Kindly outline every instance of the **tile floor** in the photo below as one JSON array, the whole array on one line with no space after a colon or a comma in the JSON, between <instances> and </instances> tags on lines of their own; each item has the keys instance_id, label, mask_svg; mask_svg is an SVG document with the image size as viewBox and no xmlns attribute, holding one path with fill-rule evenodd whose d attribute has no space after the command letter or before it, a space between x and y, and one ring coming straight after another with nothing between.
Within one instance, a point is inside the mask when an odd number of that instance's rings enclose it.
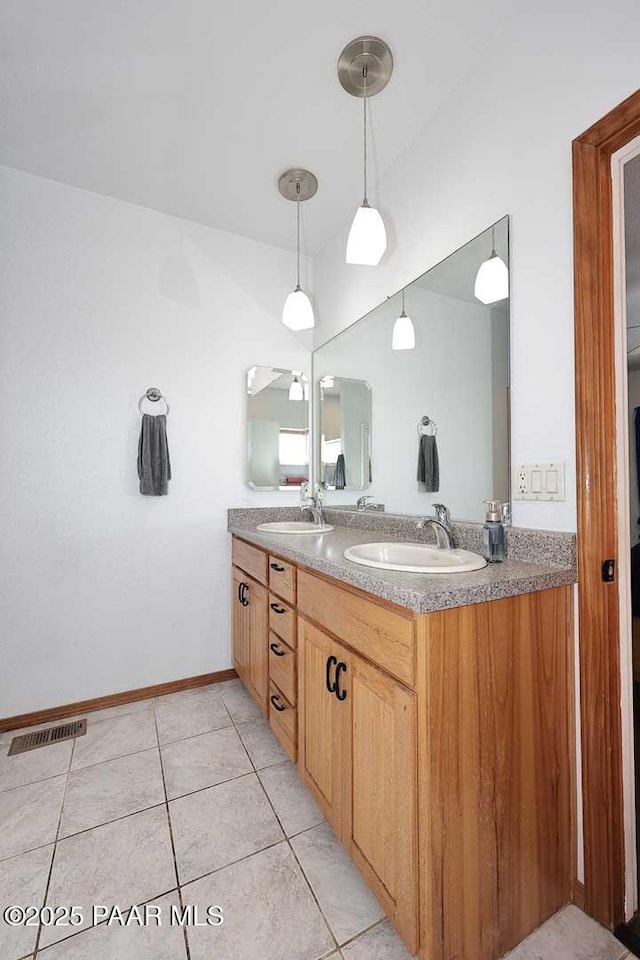
<instances>
[{"instance_id":1,"label":"tile floor","mask_svg":"<svg viewBox=\"0 0 640 960\"><path fill-rule=\"evenodd\" d=\"M410 960L405 950L350 861L239 680L91 713L86 737L9 758L6 754L13 733L0 734L0 906L80 906L84 911L79 926L10 926L0 919L0 959L7 960L255 960ZM617 960L629 954L614 938L574 907L565 908L510 954L509 960ZM92 905L119 906L130 923L92 922ZM187 905L197 907L201 925L170 925L171 910L178 914ZM131 907L157 907L163 924L140 925ZM222 908L223 925L203 924L209 905Z\"/></svg>"}]
</instances>

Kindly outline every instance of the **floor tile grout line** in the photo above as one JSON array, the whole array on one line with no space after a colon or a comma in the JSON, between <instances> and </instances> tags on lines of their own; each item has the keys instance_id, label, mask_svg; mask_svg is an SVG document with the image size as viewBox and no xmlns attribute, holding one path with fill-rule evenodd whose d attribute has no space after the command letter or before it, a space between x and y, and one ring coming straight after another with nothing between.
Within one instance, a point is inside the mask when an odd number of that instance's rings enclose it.
<instances>
[{"instance_id":1,"label":"floor tile grout line","mask_svg":"<svg viewBox=\"0 0 640 960\"><path fill-rule=\"evenodd\" d=\"M333 940L336 948L339 947L337 940L320 904L311 884L303 869L301 864L292 846L280 819L272 802L260 777L256 771L257 778L270 806L284 836L284 841L288 846L294 858L311 893L313 899L328 930L330 936ZM331 953L335 952L332 948Z\"/></svg>"},{"instance_id":2,"label":"floor tile grout line","mask_svg":"<svg viewBox=\"0 0 640 960\"><path fill-rule=\"evenodd\" d=\"M178 900L181 911L184 911L184 903L181 890L175 843L167 790L162 750L160 745L160 741L157 716L154 702L153 707L154 727L155 725L156 734L165 801L164 803L170 839L173 862L178 894ZM190 947L187 935L187 930L184 926L183 931L184 942L187 960L190 960Z\"/></svg>"},{"instance_id":3,"label":"floor tile grout line","mask_svg":"<svg viewBox=\"0 0 640 960\"><path fill-rule=\"evenodd\" d=\"M17 784L6 788L0 787L0 797L4 794L14 790L33 785L37 783L45 783L46 781L55 779L58 777L67 775L67 771L61 769L58 773Z\"/></svg>"},{"instance_id":4,"label":"floor tile grout line","mask_svg":"<svg viewBox=\"0 0 640 960\"><path fill-rule=\"evenodd\" d=\"M42 904L43 908L46 905L49 894L54 865L67 795L71 773L71 766L75 749L76 737L72 742L72 748L69 756L69 760L66 777L54 840L53 847ZM38 953L43 927L41 920L39 921L33 952L33 956L36 957Z\"/></svg>"},{"instance_id":5,"label":"floor tile grout line","mask_svg":"<svg viewBox=\"0 0 640 960\"><path fill-rule=\"evenodd\" d=\"M88 832L94 829L111 824L148 811L163 806L166 802L164 801L137 809L113 818L109 820L102 821L69 834L59 836L57 842L75 837ZM254 768L251 770L215 784L212 784L168 800L167 802L171 803L210 789L223 783L228 783L234 780L253 775L258 775L263 770L270 769L279 764L274 764L267 767L262 767L257 770ZM0 864L14 858L49 845L54 841L47 841L36 846L23 850L8 857L0 858ZM294 837L321 824L314 824L314 825L290 836ZM68 776L65 774L60 774L57 776ZM70 775L76 771L70 771Z\"/></svg>"},{"instance_id":6,"label":"floor tile grout line","mask_svg":"<svg viewBox=\"0 0 640 960\"><path fill-rule=\"evenodd\" d=\"M108 925L109 918L107 917L95 924L91 924L75 930L67 936L63 937L61 940L53 941L40 949L40 954L52 947L54 947L73 939L79 935L106 925ZM128 915L134 907L138 907L153 903L158 900L178 892L178 887L172 887L171 889L154 895L146 900L135 903L126 908L122 908ZM31 958L32 954L27 956Z\"/></svg>"},{"instance_id":7,"label":"floor tile grout line","mask_svg":"<svg viewBox=\"0 0 640 960\"><path fill-rule=\"evenodd\" d=\"M339 951L340 947L332 927L321 905L309 878L304 869L289 838L287 838L287 843L316 904L322 918L335 945L331 952Z\"/></svg>"},{"instance_id":8,"label":"floor tile grout line","mask_svg":"<svg viewBox=\"0 0 640 960\"><path fill-rule=\"evenodd\" d=\"M64 835L58 838L58 842L76 837L89 832L92 830L124 820L130 817L164 806L164 800L149 806L138 809L132 810L126 813L108 820L103 821L96 823L89 827L85 827L72 833Z\"/></svg>"},{"instance_id":9,"label":"floor tile grout line","mask_svg":"<svg viewBox=\"0 0 640 960\"><path fill-rule=\"evenodd\" d=\"M266 845L245 855L206 872L191 879L183 881L180 886L184 887L214 875L229 867L234 866L279 845L286 842L286 837L282 837L277 840Z\"/></svg>"}]
</instances>

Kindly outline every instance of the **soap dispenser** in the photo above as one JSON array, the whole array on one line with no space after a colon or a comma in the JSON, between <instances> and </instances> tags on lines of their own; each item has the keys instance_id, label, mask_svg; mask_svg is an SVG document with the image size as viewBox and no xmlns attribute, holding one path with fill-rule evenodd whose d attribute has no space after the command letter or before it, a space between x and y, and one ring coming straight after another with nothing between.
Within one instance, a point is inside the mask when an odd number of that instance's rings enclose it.
<instances>
[{"instance_id":1,"label":"soap dispenser","mask_svg":"<svg viewBox=\"0 0 640 960\"><path fill-rule=\"evenodd\" d=\"M498 500L488 500L484 501L488 507L485 523L483 527L483 554L486 560L490 563L503 561L505 557L505 534L502 516L502 503Z\"/></svg>"}]
</instances>

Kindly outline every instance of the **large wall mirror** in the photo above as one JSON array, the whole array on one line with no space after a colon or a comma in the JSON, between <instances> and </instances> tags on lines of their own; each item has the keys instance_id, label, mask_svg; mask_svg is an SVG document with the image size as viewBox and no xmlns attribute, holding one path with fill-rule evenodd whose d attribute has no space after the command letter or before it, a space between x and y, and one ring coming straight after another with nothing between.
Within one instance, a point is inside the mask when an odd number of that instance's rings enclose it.
<instances>
[{"instance_id":1,"label":"large wall mirror","mask_svg":"<svg viewBox=\"0 0 640 960\"><path fill-rule=\"evenodd\" d=\"M316 477L325 485L327 503L354 503L341 491L366 489L391 512L424 515L431 513L433 502L443 502L450 508L453 519L483 521L486 499L510 500L509 430L509 257L508 218L505 217L317 350L313 358L314 378L318 399L321 442L315 444ZM356 448L354 470L350 470L350 451L341 432L344 475L349 482L337 488L330 464L327 424L334 424L332 438L336 435L335 399L328 384L366 384L370 405L366 439ZM358 414L353 416L353 426L366 421Z\"/></svg>"},{"instance_id":2,"label":"large wall mirror","mask_svg":"<svg viewBox=\"0 0 640 960\"><path fill-rule=\"evenodd\" d=\"M252 489L264 491L287 490L298 488L309 479L309 381L301 372L262 366L253 366L248 371L246 381L247 403L247 454L246 469L247 483Z\"/></svg>"}]
</instances>

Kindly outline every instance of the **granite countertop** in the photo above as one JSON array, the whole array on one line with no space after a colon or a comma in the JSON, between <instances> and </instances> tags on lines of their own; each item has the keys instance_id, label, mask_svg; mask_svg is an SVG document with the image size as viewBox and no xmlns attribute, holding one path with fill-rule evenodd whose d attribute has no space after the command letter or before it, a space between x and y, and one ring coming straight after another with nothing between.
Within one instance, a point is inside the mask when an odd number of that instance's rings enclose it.
<instances>
[{"instance_id":1,"label":"granite countertop","mask_svg":"<svg viewBox=\"0 0 640 960\"><path fill-rule=\"evenodd\" d=\"M229 529L231 533L297 564L317 571L418 613L426 613L449 608L479 603L571 584L576 580L575 566L510 559L486 567L480 571L458 574L419 574L380 570L359 565L344 559L343 550L357 544L376 542L392 542L400 538L370 530L334 525L334 530L323 534L299 535L268 534L257 530L257 523L230 518Z\"/></svg>"}]
</instances>

